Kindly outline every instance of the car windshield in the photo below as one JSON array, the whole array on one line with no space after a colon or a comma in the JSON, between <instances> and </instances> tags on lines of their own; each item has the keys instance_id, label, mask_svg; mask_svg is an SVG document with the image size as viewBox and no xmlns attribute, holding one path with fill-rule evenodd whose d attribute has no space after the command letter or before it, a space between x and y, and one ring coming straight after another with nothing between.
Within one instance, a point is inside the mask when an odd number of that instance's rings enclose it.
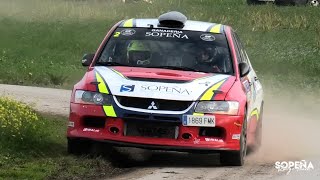
<instances>
[{"instance_id":1,"label":"car windshield","mask_svg":"<svg viewBox=\"0 0 320 180\"><path fill-rule=\"evenodd\" d=\"M213 73L233 74L232 62L230 57L230 53L225 35L223 34L216 34L204 32L188 31L153 28L117 28L105 46L96 64L102 66L125 66L151 68L161 68L178 70Z\"/></svg>"}]
</instances>

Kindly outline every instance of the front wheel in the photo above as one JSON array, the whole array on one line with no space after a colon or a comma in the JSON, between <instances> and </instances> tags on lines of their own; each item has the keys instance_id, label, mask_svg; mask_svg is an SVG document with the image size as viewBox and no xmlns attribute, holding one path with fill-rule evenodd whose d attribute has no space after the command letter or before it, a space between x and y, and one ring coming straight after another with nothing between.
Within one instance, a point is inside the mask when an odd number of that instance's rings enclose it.
<instances>
[{"instance_id":1,"label":"front wheel","mask_svg":"<svg viewBox=\"0 0 320 180\"><path fill-rule=\"evenodd\" d=\"M244 160L247 152L247 114L245 109L245 114L243 122L241 134L240 139L240 150L238 151L229 151L221 152L220 155L220 163L221 165L232 166L241 166L244 164Z\"/></svg>"}]
</instances>

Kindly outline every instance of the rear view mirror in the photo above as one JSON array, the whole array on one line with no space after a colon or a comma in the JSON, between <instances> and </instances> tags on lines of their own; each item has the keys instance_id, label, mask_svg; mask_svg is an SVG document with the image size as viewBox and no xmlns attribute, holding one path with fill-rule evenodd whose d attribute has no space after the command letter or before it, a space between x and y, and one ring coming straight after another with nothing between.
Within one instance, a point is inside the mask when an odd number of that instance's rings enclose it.
<instances>
[{"instance_id":1,"label":"rear view mirror","mask_svg":"<svg viewBox=\"0 0 320 180\"><path fill-rule=\"evenodd\" d=\"M244 77L245 76L250 72L250 68L248 64L244 62L242 62L238 64L240 72L240 77Z\"/></svg>"},{"instance_id":2,"label":"rear view mirror","mask_svg":"<svg viewBox=\"0 0 320 180\"><path fill-rule=\"evenodd\" d=\"M90 66L90 65L92 62L95 54L85 54L82 59L82 65L85 66Z\"/></svg>"}]
</instances>

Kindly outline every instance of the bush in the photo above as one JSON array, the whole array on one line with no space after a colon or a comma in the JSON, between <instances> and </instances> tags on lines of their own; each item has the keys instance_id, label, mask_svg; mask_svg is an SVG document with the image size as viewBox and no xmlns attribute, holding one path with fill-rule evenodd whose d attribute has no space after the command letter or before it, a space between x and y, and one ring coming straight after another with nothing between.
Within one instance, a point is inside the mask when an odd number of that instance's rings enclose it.
<instances>
[{"instance_id":1,"label":"bush","mask_svg":"<svg viewBox=\"0 0 320 180\"><path fill-rule=\"evenodd\" d=\"M0 135L2 141L23 141L27 139L32 138L37 134L37 130L42 123L39 119L38 115L35 112L32 108L27 105L5 97L0 97Z\"/></svg>"}]
</instances>

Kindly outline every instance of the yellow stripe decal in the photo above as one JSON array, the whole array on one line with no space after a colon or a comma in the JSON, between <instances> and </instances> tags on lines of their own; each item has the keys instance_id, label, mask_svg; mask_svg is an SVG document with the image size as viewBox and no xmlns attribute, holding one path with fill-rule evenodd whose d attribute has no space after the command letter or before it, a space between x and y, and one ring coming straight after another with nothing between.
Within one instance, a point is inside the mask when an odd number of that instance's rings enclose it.
<instances>
[{"instance_id":1,"label":"yellow stripe decal","mask_svg":"<svg viewBox=\"0 0 320 180\"><path fill-rule=\"evenodd\" d=\"M210 32L213 33L221 33L221 24L216 24L218 25L215 25L211 28Z\"/></svg>"},{"instance_id":2,"label":"yellow stripe decal","mask_svg":"<svg viewBox=\"0 0 320 180\"><path fill-rule=\"evenodd\" d=\"M103 107L105 114L109 117L117 117L115 112L113 106L109 105L111 106L103 106Z\"/></svg>"},{"instance_id":3,"label":"yellow stripe decal","mask_svg":"<svg viewBox=\"0 0 320 180\"><path fill-rule=\"evenodd\" d=\"M212 100L212 99L214 95L214 91L220 88L220 86L224 83L226 79L223 80L217 83L207 90L201 98L200 100L203 101L208 100Z\"/></svg>"},{"instance_id":4,"label":"yellow stripe decal","mask_svg":"<svg viewBox=\"0 0 320 180\"><path fill-rule=\"evenodd\" d=\"M126 78L126 77L116 70L115 69L111 69L112 71L116 73L120 76L124 78Z\"/></svg>"},{"instance_id":5,"label":"yellow stripe decal","mask_svg":"<svg viewBox=\"0 0 320 180\"><path fill-rule=\"evenodd\" d=\"M104 82L101 76L96 72L96 77L97 81L99 84L98 83L98 88L100 93L109 94L108 90L105 83Z\"/></svg>"},{"instance_id":6,"label":"yellow stripe decal","mask_svg":"<svg viewBox=\"0 0 320 180\"><path fill-rule=\"evenodd\" d=\"M123 27L133 27L133 19L128 19L130 20L125 21L123 25Z\"/></svg>"},{"instance_id":7,"label":"yellow stripe decal","mask_svg":"<svg viewBox=\"0 0 320 180\"><path fill-rule=\"evenodd\" d=\"M109 92L105 83L102 78L99 74L99 73L96 72L96 78L98 83L99 81L98 88L99 92L105 94L109 94ZM113 107L112 105L107 105L109 106L103 106L103 109L106 115L106 116L111 117L117 117Z\"/></svg>"},{"instance_id":8,"label":"yellow stripe decal","mask_svg":"<svg viewBox=\"0 0 320 180\"><path fill-rule=\"evenodd\" d=\"M259 119L259 113L257 108L256 108L251 112L250 117L253 117L255 114L257 117L257 122Z\"/></svg>"},{"instance_id":9,"label":"yellow stripe decal","mask_svg":"<svg viewBox=\"0 0 320 180\"><path fill-rule=\"evenodd\" d=\"M198 116L204 116L204 113L193 113L193 115Z\"/></svg>"}]
</instances>

